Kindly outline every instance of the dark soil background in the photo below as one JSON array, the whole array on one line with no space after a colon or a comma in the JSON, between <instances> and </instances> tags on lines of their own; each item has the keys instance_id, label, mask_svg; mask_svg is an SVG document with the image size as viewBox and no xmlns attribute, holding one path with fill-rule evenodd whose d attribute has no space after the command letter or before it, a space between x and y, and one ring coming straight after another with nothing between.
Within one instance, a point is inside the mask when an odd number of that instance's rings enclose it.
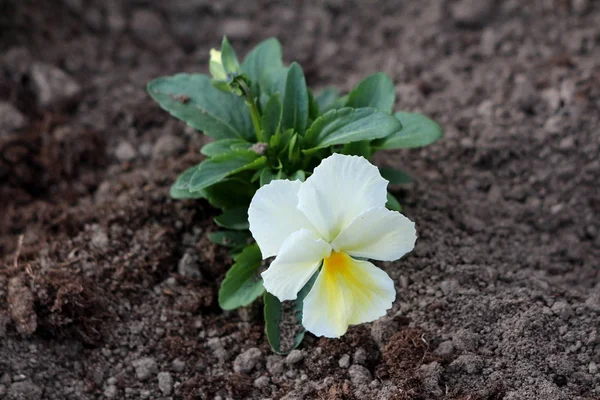
<instances>
[{"instance_id":1,"label":"dark soil background","mask_svg":"<svg viewBox=\"0 0 600 400\"><path fill-rule=\"evenodd\" d=\"M288 1L0 0L0 399L406 399L517 400L600 399L600 4L594 0L318 1ZM221 312L216 301L217 288L230 262L225 252L206 241L214 212L205 202L175 201L168 198L168 186L182 169L200 161L199 149L206 139L161 111L144 92L150 78L182 71L206 73L209 49L217 46L225 32L241 54L266 37L276 36L284 43L284 59L300 61L313 88L338 85L347 91L363 77L382 69L397 83L398 109L421 111L443 124L447 136L430 148L377 154L376 163L406 169L417 182L396 189L408 217L416 221L419 237L415 250L399 262L382 265L397 282L398 298L388 318L353 328L340 341L308 337L302 347L285 358L272 354L264 338L261 305L233 312Z\"/></svg>"}]
</instances>

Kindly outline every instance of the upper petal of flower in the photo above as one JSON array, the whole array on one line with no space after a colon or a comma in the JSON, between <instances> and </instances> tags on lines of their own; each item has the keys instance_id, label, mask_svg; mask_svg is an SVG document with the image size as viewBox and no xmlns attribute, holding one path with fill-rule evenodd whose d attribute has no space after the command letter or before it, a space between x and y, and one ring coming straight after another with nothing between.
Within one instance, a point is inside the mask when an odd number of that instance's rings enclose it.
<instances>
[{"instance_id":1,"label":"upper petal of flower","mask_svg":"<svg viewBox=\"0 0 600 400\"><path fill-rule=\"evenodd\" d=\"M262 273L264 287L270 293L277 297L281 301L296 299L297 294L308 281L318 268L324 258L328 257L331 252L331 248L329 244L323 240L317 237L310 231L306 229L301 229L288 237L283 244L278 255L266 271Z\"/></svg>"},{"instance_id":2,"label":"upper petal of flower","mask_svg":"<svg viewBox=\"0 0 600 400\"><path fill-rule=\"evenodd\" d=\"M261 251L263 259L277 254L282 244L292 233L304 228L315 230L307 219L297 208L298 200L298 191L301 185L301 181L275 180L257 190L250 204L248 212L249 218L249 228Z\"/></svg>"},{"instance_id":3,"label":"upper petal of flower","mask_svg":"<svg viewBox=\"0 0 600 400\"><path fill-rule=\"evenodd\" d=\"M324 260L323 267L312 288L304 301L302 325L309 331L318 336L339 337L345 333L349 325L373 321L380 317L385 315L387 310L391 307L396 295L393 281L386 273L369 262L356 260L341 252L334 252L328 258Z\"/></svg>"},{"instance_id":4,"label":"upper petal of flower","mask_svg":"<svg viewBox=\"0 0 600 400\"><path fill-rule=\"evenodd\" d=\"M388 210L384 207L376 207L368 210L354 218L350 224L336 237L332 244L335 251L342 251L356 257L388 261L396 260L413 249L417 237L414 223L398 212Z\"/></svg>"},{"instance_id":5,"label":"upper petal of flower","mask_svg":"<svg viewBox=\"0 0 600 400\"><path fill-rule=\"evenodd\" d=\"M383 207L386 202L386 189L388 181L382 178L377 168L362 157L334 154L322 161L320 165L314 169L314 173L302 185L298 193L298 207L323 237L330 242L358 215L367 210L374 207Z\"/></svg>"}]
</instances>

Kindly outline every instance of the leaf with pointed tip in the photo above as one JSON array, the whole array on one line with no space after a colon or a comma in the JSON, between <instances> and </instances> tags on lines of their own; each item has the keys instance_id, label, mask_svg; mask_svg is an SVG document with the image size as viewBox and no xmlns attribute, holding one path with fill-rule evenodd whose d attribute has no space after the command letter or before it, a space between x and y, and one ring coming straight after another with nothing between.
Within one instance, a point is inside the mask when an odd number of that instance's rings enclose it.
<instances>
[{"instance_id":1,"label":"leaf with pointed tip","mask_svg":"<svg viewBox=\"0 0 600 400\"><path fill-rule=\"evenodd\" d=\"M309 109L308 96L308 92L304 75L300 66L296 63L292 63L288 71L285 83L285 87L283 97L282 123L283 129L291 129L303 136L307 125Z\"/></svg>"},{"instance_id":2,"label":"leaf with pointed tip","mask_svg":"<svg viewBox=\"0 0 600 400\"><path fill-rule=\"evenodd\" d=\"M281 102L277 93L272 95L266 104L262 118L263 139L267 144L271 137L276 134L279 130L281 125L282 115L282 107Z\"/></svg>"},{"instance_id":3,"label":"leaf with pointed tip","mask_svg":"<svg viewBox=\"0 0 600 400\"><path fill-rule=\"evenodd\" d=\"M347 108L332 110L320 117L311 125L306 134L304 144L305 152L335 145L348 143L365 140L371 140L389 136L400 130L402 126L398 120L389 114L379 111L373 108L361 108L357 109Z\"/></svg>"},{"instance_id":4,"label":"leaf with pointed tip","mask_svg":"<svg viewBox=\"0 0 600 400\"><path fill-rule=\"evenodd\" d=\"M250 148L252 144L244 140L240 139L221 139L208 143L201 148L200 153L208 157L213 157L221 154L230 152L231 150L240 149L246 149Z\"/></svg>"},{"instance_id":5,"label":"leaf with pointed tip","mask_svg":"<svg viewBox=\"0 0 600 400\"><path fill-rule=\"evenodd\" d=\"M395 198L396 197L389 192L387 194L387 199L386 206L389 210L401 212L402 211L402 207L398 200Z\"/></svg>"},{"instance_id":6,"label":"leaf with pointed tip","mask_svg":"<svg viewBox=\"0 0 600 400\"><path fill-rule=\"evenodd\" d=\"M245 170L256 170L266 163L266 157L260 156L255 152L248 150L231 150L230 152L217 155L201 163L191 177L189 184L189 191L198 191L215 184L229 176Z\"/></svg>"},{"instance_id":7,"label":"leaf with pointed tip","mask_svg":"<svg viewBox=\"0 0 600 400\"><path fill-rule=\"evenodd\" d=\"M348 155L356 155L361 156L368 160L371 158L373 152L369 140L360 141L348 143L344 144L341 153Z\"/></svg>"},{"instance_id":8,"label":"leaf with pointed tip","mask_svg":"<svg viewBox=\"0 0 600 400\"><path fill-rule=\"evenodd\" d=\"M226 36L224 36L222 41L221 52L222 61L223 67L225 71L228 75L235 75L239 73L240 69L240 65L238 59L234 50Z\"/></svg>"},{"instance_id":9,"label":"leaf with pointed tip","mask_svg":"<svg viewBox=\"0 0 600 400\"><path fill-rule=\"evenodd\" d=\"M356 108L371 107L391 114L395 100L395 87L392 80L385 74L380 72L366 78L358 84L356 88L351 91L348 95L346 106Z\"/></svg>"},{"instance_id":10,"label":"leaf with pointed tip","mask_svg":"<svg viewBox=\"0 0 600 400\"><path fill-rule=\"evenodd\" d=\"M319 272L316 272L301 290L296 299L292 301L293 305L291 312L293 313L300 329L294 336L292 347L287 349L281 349L281 332L280 328L283 314L282 305L280 301L274 296L266 291L264 294L264 306L265 330L268 341L274 351L279 354L287 354L292 350L298 347L301 343L305 335L306 330L302 327L303 305L303 301L310 291L317 277Z\"/></svg>"},{"instance_id":11,"label":"leaf with pointed tip","mask_svg":"<svg viewBox=\"0 0 600 400\"><path fill-rule=\"evenodd\" d=\"M262 257L258 245L253 244L244 248L241 253L234 258L235 263L228 271L220 287L218 296L219 304L223 310L231 310L251 304L253 301L264 293L264 287L259 272L262 260Z\"/></svg>"},{"instance_id":12,"label":"leaf with pointed tip","mask_svg":"<svg viewBox=\"0 0 600 400\"><path fill-rule=\"evenodd\" d=\"M380 174L384 179L388 180L390 184L404 184L412 182L412 178L407 174L402 171L387 167L379 167Z\"/></svg>"},{"instance_id":13,"label":"leaf with pointed tip","mask_svg":"<svg viewBox=\"0 0 600 400\"><path fill-rule=\"evenodd\" d=\"M219 226L227 229L236 230L246 230L249 228L248 217L248 207L241 207L237 208L226 210L220 215L214 218L215 223Z\"/></svg>"},{"instance_id":14,"label":"leaf with pointed tip","mask_svg":"<svg viewBox=\"0 0 600 400\"><path fill-rule=\"evenodd\" d=\"M148 83L147 90L151 97L165 110L175 117L185 122L194 128L216 139L235 138L250 141L255 141L255 136L249 112L243 99L230 93L224 93L213 86L211 78L201 74L178 74L171 76L156 78Z\"/></svg>"},{"instance_id":15,"label":"leaf with pointed tip","mask_svg":"<svg viewBox=\"0 0 600 400\"><path fill-rule=\"evenodd\" d=\"M322 114L329 111L339 97L339 90L334 87L329 87L324 89L315 96L315 100L318 106L320 113Z\"/></svg>"},{"instance_id":16,"label":"leaf with pointed tip","mask_svg":"<svg viewBox=\"0 0 600 400\"><path fill-rule=\"evenodd\" d=\"M398 112L393 115L401 122L403 127L401 131L392 134L373 143L373 146L377 149L391 149L410 148L423 147L431 144L443 137L443 130L437 123L421 114L408 112Z\"/></svg>"},{"instance_id":17,"label":"leaf with pointed tip","mask_svg":"<svg viewBox=\"0 0 600 400\"><path fill-rule=\"evenodd\" d=\"M220 230L222 231L212 232L208 234L208 239L213 243L223 246L233 248L243 245L247 245L251 236L248 231L242 231Z\"/></svg>"},{"instance_id":18,"label":"leaf with pointed tip","mask_svg":"<svg viewBox=\"0 0 600 400\"><path fill-rule=\"evenodd\" d=\"M281 46L278 40L274 38L269 38L260 43L248 53L241 66L242 71L247 75L251 82L255 94L259 93L266 95L267 98L273 94L278 90L280 80L285 71L285 68L282 61L282 55Z\"/></svg>"},{"instance_id":19,"label":"leaf with pointed tip","mask_svg":"<svg viewBox=\"0 0 600 400\"><path fill-rule=\"evenodd\" d=\"M225 179L198 192L192 192L192 194L199 193L203 193L203 197L207 199L212 206L226 210L242 207L247 207L256 190L256 186L250 183L246 178L236 176Z\"/></svg>"}]
</instances>

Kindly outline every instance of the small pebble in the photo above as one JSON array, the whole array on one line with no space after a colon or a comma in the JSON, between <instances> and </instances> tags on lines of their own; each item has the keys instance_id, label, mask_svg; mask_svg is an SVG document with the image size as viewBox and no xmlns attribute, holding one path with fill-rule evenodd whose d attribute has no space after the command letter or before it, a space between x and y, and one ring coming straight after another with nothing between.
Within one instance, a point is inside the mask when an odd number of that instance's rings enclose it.
<instances>
[{"instance_id":1,"label":"small pebble","mask_svg":"<svg viewBox=\"0 0 600 400\"><path fill-rule=\"evenodd\" d=\"M259 388L259 389L267 387L269 385L270 381L269 377L265 376L262 376L254 380L254 384L253 382L254 387Z\"/></svg>"},{"instance_id":2,"label":"small pebble","mask_svg":"<svg viewBox=\"0 0 600 400\"><path fill-rule=\"evenodd\" d=\"M262 358L262 354L259 348L250 348L236 357L233 363L233 368L235 372L248 374L255 368Z\"/></svg>"},{"instance_id":3,"label":"small pebble","mask_svg":"<svg viewBox=\"0 0 600 400\"><path fill-rule=\"evenodd\" d=\"M153 358L148 357L142 358L137 360L133 362L133 366L135 370L137 378L142 381L147 379L158 372L156 362Z\"/></svg>"},{"instance_id":4,"label":"small pebble","mask_svg":"<svg viewBox=\"0 0 600 400\"><path fill-rule=\"evenodd\" d=\"M164 395L167 396L171 394L173 386L173 380L172 375L168 372L160 372L158 375L158 384L159 388Z\"/></svg>"},{"instance_id":5,"label":"small pebble","mask_svg":"<svg viewBox=\"0 0 600 400\"><path fill-rule=\"evenodd\" d=\"M126 141L120 142L115 151L115 155L118 160L122 162L129 161L133 160L136 156L136 151L134 147L130 143Z\"/></svg>"},{"instance_id":6,"label":"small pebble","mask_svg":"<svg viewBox=\"0 0 600 400\"><path fill-rule=\"evenodd\" d=\"M350 367L350 357L348 354L344 354L339 360L338 363L339 367L345 369Z\"/></svg>"},{"instance_id":7,"label":"small pebble","mask_svg":"<svg viewBox=\"0 0 600 400\"><path fill-rule=\"evenodd\" d=\"M304 358L304 353L300 350L292 350L287 356L285 360L286 364L291 365L295 364L303 360Z\"/></svg>"},{"instance_id":8,"label":"small pebble","mask_svg":"<svg viewBox=\"0 0 600 400\"><path fill-rule=\"evenodd\" d=\"M363 366L354 364L350 367L348 371L348 376L349 374L350 379L354 385L365 385L371 382L371 374L369 370Z\"/></svg>"},{"instance_id":9,"label":"small pebble","mask_svg":"<svg viewBox=\"0 0 600 400\"><path fill-rule=\"evenodd\" d=\"M184 361L180 359L174 359L172 363L172 369L176 372L183 372L185 369L186 365L185 361Z\"/></svg>"}]
</instances>

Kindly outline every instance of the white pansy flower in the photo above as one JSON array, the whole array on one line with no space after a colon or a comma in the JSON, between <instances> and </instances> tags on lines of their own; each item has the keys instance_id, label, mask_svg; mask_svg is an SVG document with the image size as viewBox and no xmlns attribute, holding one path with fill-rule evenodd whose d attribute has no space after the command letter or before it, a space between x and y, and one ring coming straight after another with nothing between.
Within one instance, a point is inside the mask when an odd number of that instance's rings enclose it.
<instances>
[{"instance_id":1,"label":"white pansy flower","mask_svg":"<svg viewBox=\"0 0 600 400\"><path fill-rule=\"evenodd\" d=\"M398 212L390 211L385 207L388 181L382 178L378 169L362 157L333 154L322 162L305 182L284 180L276 180L260 188L252 199L249 209L250 230L265 258L276 256L268 269L262 274L265 289L281 301L296 299L298 293L318 269L322 266L312 288L304 301L302 325L309 331L318 336L341 337L350 325L373 321L387 313L396 295L393 281L386 273L364 259L395 261L413 249L416 239L415 224Z\"/></svg>"}]
</instances>

